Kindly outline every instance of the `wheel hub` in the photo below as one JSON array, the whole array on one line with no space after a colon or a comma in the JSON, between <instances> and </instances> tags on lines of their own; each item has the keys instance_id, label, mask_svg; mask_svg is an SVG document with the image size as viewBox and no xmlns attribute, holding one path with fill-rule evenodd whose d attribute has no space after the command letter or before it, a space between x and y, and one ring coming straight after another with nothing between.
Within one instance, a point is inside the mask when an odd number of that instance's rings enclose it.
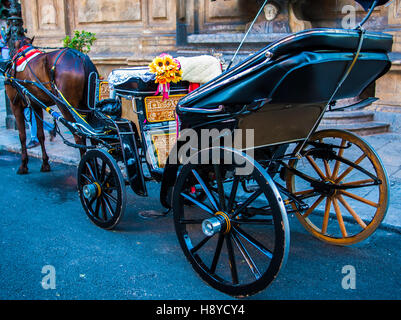
<instances>
[{"instance_id":1,"label":"wheel hub","mask_svg":"<svg viewBox=\"0 0 401 320\"><path fill-rule=\"evenodd\" d=\"M210 237L220 232L228 233L230 231L231 227L231 223L229 217L226 213L222 212L217 212L214 217L207 219L202 222L202 230L205 235Z\"/></svg>"},{"instance_id":2,"label":"wheel hub","mask_svg":"<svg viewBox=\"0 0 401 320\"><path fill-rule=\"evenodd\" d=\"M318 183L312 183L311 186L316 190L314 191L318 192L323 195L328 196L333 196L337 193L337 189L335 188L336 184L335 182L329 179L325 180L327 181L316 182Z\"/></svg>"},{"instance_id":3,"label":"wheel hub","mask_svg":"<svg viewBox=\"0 0 401 320\"><path fill-rule=\"evenodd\" d=\"M101 193L101 189L100 185L96 182L94 183L85 185L84 187L83 185L83 194L86 199L91 200L96 197L99 197Z\"/></svg>"}]
</instances>

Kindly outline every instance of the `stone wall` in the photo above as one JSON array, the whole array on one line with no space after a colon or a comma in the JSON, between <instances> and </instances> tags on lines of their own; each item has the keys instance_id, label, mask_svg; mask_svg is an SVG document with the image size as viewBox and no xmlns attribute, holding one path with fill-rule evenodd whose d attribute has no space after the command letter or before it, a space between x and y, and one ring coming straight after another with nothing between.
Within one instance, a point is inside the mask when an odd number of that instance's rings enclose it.
<instances>
[{"instance_id":1,"label":"stone wall","mask_svg":"<svg viewBox=\"0 0 401 320\"><path fill-rule=\"evenodd\" d=\"M161 48L174 51L176 39L176 0L22 0L22 4L24 20L29 36L35 36L35 44L41 46L61 46L63 38L75 30L84 30L96 33L97 41L91 52L91 56L105 77L111 69L120 66L142 64L150 59Z\"/></svg>"}]
</instances>

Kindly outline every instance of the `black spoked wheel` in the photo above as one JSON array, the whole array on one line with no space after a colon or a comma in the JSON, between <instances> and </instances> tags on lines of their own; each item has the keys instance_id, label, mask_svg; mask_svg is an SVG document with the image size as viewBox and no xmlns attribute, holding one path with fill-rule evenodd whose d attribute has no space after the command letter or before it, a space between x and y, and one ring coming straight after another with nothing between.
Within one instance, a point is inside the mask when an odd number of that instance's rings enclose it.
<instances>
[{"instance_id":1,"label":"black spoked wheel","mask_svg":"<svg viewBox=\"0 0 401 320\"><path fill-rule=\"evenodd\" d=\"M198 275L212 287L231 296L242 297L254 294L266 288L277 276L281 267L285 264L289 249L289 230L286 212L280 195L273 181L260 165L243 153L230 149L219 149L224 155L220 164L215 165L193 164L189 163L182 166L173 192L173 204L175 228L181 246L185 255ZM243 192L241 185L243 181L252 181L251 186L248 182L248 193ZM206 196L201 198L194 196L200 189ZM188 202L193 203L189 207Z\"/></svg>"},{"instance_id":2,"label":"black spoked wheel","mask_svg":"<svg viewBox=\"0 0 401 320\"><path fill-rule=\"evenodd\" d=\"M123 216L126 204L126 190L123 176L115 160L106 151L99 149L87 151L81 160L78 169L78 191L82 205L89 219L96 225L104 229L112 229L117 225Z\"/></svg>"}]
</instances>

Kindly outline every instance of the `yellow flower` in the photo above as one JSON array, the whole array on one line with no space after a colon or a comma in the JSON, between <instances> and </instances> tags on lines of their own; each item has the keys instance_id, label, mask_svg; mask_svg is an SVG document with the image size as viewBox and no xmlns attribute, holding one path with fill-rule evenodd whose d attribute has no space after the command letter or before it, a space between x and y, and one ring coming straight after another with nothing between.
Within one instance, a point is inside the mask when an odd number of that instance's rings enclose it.
<instances>
[{"instance_id":1,"label":"yellow flower","mask_svg":"<svg viewBox=\"0 0 401 320\"><path fill-rule=\"evenodd\" d=\"M159 57L156 57L153 61L149 66L150 70L150 72L158 74L164 72L164 63L163 58Z\"/></svg>"},{"instance_id":2,"label":"yellow flower","mask_svg":"<svg viewBox=\"0 0 401 320\"><path fill-rule=\"evenodd\" d=\"M176 83L182 80L182 70L180 70L179 64L171 55L163 54L163 55L156 57L149 66L149 72L156 74L155 83L162 84L166 84L171 82Z\"/></svg>"},{"instance_id":3,"label":"yellow flower","mask_svg":"<svg viewBox=\"0 0 401 320\"><path fill-rule=\"evenodd\" d=\"M170 70L176 67L177 65L176 63L170 55L167 55L163 56L163 61L164 65L167 70Z\"/></svg>"}]
</instances>

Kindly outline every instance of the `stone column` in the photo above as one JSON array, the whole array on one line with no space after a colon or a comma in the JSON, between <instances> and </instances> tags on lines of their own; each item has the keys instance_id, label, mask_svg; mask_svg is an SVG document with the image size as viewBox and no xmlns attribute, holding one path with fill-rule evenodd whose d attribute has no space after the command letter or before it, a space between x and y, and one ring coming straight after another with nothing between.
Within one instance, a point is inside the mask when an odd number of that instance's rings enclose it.
<instances>
[{"instance_id":1,"label":"stone column","mask_svg":"<svg viewBox=\"0 0 401 320\"><path fill-rule=\"evenodd\" d=\"M16 0L10 0L9 16L7 20L7 33L8 45L11 53L12 52L15 40L24 36L26 31L23 27L23 22L20 3ZM11 110L10 105L9 99L5 93L5 90L3 90L4 94L4 99L6 110L6 129L16 129L16 122Z\"/></svg>"},{"instance_id":2,"label":"stone column","mask_svg":"<svg viewBox=\"0 0 401 320\"><path fill-rule=\"evenodd\" d=\"M389 55L392 61L392 67L388 74L381 78L376 83L376 95L381 98L376 104L379 110L395 112L401 112L401 94L400 96L401 88L401 33L398 28L401 24L401 0L396 0L390 4L388 8L388 21L389 29L394 36L393 52ZM396 30L391 31L391 27Z\"/></svg>"}]
</instances>

